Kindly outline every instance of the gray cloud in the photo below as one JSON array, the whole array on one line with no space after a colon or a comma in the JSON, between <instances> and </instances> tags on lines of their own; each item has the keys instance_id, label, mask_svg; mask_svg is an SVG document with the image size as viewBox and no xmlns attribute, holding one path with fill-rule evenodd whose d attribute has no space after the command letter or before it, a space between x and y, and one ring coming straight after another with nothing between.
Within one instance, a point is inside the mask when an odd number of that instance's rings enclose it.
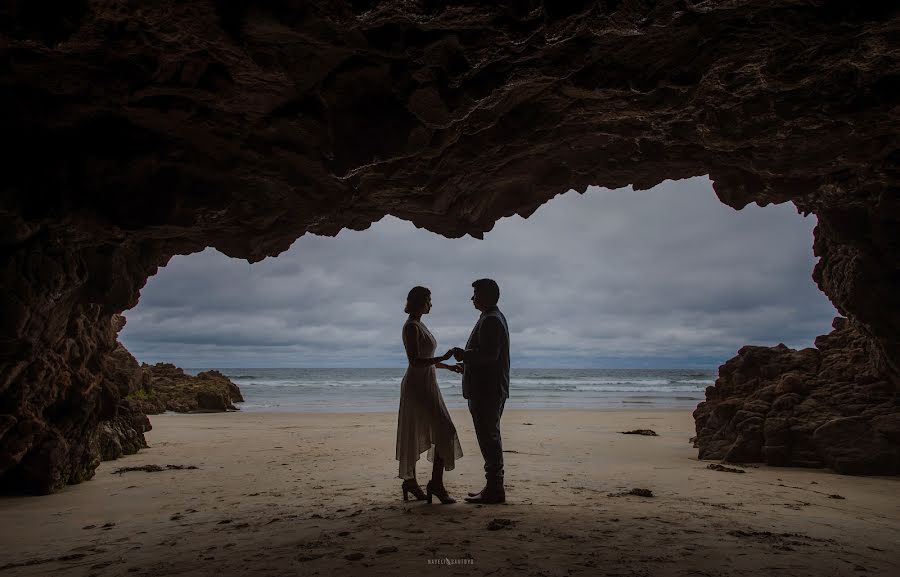
<instances>
[{"instance_id":1,"label":"gray cloud","mask_svg":"<svg viewBox=\"0 0 900 577\"><path fill-rule=\"evenodd\" d=\"M425 320L439 340L439 349L463 344L477 316L470 302L472 279L492 276L501 286L501 306L511 325L514 363L518 366L714 366L733 356L743 344L811 346L814 336L828 332L835 311L809 278L815 261L811 248L815 218L799 216L792 204L734 210L718 202L707 178L666 182L649 191L591 189L582 196L572 191L551 201L526 221L516 216L499 222L483 239L445 239L388 216L364 232L342 231L335 239L305 235L283 254L252 265L208 249L195 255L176 257L148 282L120 337L141 362L170 361L185 367L290 366L404 366L405 359L400 338L405 294L418 283L432 289L434 309Z\"/></svg>"}]
</instances>

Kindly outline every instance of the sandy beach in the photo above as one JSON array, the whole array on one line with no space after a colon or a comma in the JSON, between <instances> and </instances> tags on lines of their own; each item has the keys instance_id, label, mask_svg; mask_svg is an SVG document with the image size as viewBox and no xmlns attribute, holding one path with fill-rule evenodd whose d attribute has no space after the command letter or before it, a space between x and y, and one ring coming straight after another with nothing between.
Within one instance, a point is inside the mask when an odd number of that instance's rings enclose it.
<instances>
[{"instance_id":1,"label":"sandy beach","mask_svg":"<svg viewBox=\"0 0 900 577\"><path fill-rule=\"evenodd\" d=\"M151 416L153 431L146 435L151 448L120 460L102 463L93 480L44 497L5 496L0 501L0 575L42 576L185 575L396 575L400 574L565 576L900 575L900 478L842 476L819 470L743 466L743 473L710 470L689 443L694 423L689 411L569 411L508 409L503 418L508 503L482 506L462 503L465 493L483 486L482 462L468 413L451 410L466 454L444 480L458 504L444 505L402 500L394 455L397 413L242 413ZM164 471L115 473L119 468L158 464ZM417 473L423 488L431 469L423 454ZM622 435L619 430L654 429L658 437ZM626 494L635 488L652 490L653 497ZM197 468L165 469L167 465Z\"/></svg>"}]
</instances>

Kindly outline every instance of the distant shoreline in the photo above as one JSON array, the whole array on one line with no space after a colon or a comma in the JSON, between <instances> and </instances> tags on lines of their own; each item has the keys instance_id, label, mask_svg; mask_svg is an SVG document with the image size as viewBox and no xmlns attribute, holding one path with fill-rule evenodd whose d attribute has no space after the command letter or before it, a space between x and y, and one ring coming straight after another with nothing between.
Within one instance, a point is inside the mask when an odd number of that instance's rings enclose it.
<instances>
[{"instance_id":1,"label":"distant shoreline","mask_svg":"<svg viewBox=\"0 0 900 577\"><path fill-rule=\"evenodd\" d=\"M692 409L705 399L705 389L714 383L717 375L715 371L679 369L513 369L511 373L510 398L506 408L564 410ZM300 412L305 413L392 412L397 410L405 368L331 369L232 368L219 370L241 389L245 402L237 406L244 412ZM446 371L437 371L438 384L448 408L467 408L467 402L462 396L460 375ZM198 369L185 369L189 373Z\"/></svg>"},{"instance_id":2,"label":"distant shoreline","mask_svg":"<svg viewBox=\"0 0 900 577\"><path fill-rule=\"evenodd\" d=\"M319 417L326 417L330 415L344 417L355 414L376 417L387 415L396 415L398 411L380 410L365 411L361 410L333 411L246 411L210 412L179 413L170 411L158 414L167 417L188 417L207 416L227 414L251 414L255 417L264 418L281 418L291 415L315 415ZM625 408L543 408L511 407L507 406L504 411L503 420L520 413L566 413L570 412L585 413L653 413L651 414L693 412L694 407L683 409L667 407L652 407L640 406ZM450 412L469 413L467 408L447 407ZM159 415L150 415L151 421Z\"/></svg>"},{"instance_id":3,"label":"distant shoreline","mask_svg":"<svg viewBox=\"0 0 900 577\"><path fill-rule=\"evenodd\" d=\"M511 370L516 371L668 371L717 372L719 366L690 366L658 367L545 367L526 367L514 365ZM279 367L264 366L256 367L227 367L215 366L193 367L181 367L186 371L198 371L217 370L221 371L256 370L405 370L407 365L397 365L393 366L367 367L348 367L301 366Z\"/></svg>"}]
</instances>

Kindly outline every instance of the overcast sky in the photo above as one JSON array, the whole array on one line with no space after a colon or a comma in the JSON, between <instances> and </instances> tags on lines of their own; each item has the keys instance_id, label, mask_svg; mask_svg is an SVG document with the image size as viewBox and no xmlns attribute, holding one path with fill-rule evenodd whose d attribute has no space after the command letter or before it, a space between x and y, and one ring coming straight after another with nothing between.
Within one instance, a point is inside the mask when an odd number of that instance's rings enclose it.
<instances>
[{"instance_id":1,"label":"overcast sky","mask_svg":"<svg viewBox=\"0 0 900 577\"><path fill-rule=\"evenodd\" d=\"M284 253L252 265L209 249L193 255L174 257L143 289L138 307L124 313L129 321L119 338L140 362L171 362L183 367L403 367L406 363L401 340L405 295L417 283L432 289L433 311L423 319L438 339L439 352L464 343L479 314L470 303L472 280L493 277L501 288L500 306L509 321L513 367L717 367L745 344L811 346L815 336L829 332L835 310L811 280L814 216L800 217L792 204L734 210L717 201L708 178L665 182L650 191L590 189L583 195L570 191L540 208L528 221L517 216L501 220L483 239L446 239L389 216L363 232L344 231L334 238L306 235Z\"/></svg>"}]
</instances>

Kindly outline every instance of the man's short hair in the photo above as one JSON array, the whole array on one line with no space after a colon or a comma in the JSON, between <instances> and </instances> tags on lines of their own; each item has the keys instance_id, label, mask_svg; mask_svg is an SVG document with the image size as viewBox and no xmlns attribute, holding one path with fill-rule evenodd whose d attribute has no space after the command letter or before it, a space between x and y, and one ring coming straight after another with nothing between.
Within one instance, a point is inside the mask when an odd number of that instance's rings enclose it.
<instances>
[{"instance_id":1,"label":"man's short hair","mask_svg":"<svg viewBox=\"0 0 900 577\"><path fill-rule=\"evenodd\" d=\"M488 303L495 306L499 300L500 293L498 284L492 279L484 278L474 281L472 284L473 288L480 294L484 296Z\"/></svg>"}]
</instances>

